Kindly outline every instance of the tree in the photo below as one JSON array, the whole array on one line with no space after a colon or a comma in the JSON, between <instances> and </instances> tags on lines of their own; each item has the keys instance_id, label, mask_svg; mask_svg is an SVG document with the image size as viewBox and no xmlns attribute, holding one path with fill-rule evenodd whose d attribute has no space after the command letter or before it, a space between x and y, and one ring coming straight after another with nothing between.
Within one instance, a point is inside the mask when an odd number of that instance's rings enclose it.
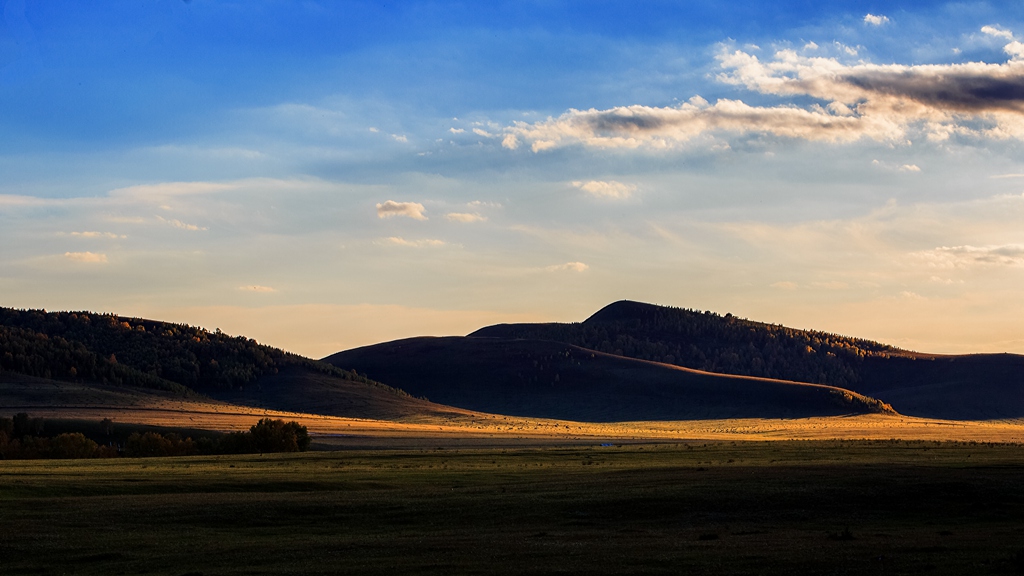
<instances>
[{"instance_id":1,"label":"tree","mask_svg":"<svg viewBox=\"0 0 1024 576\"><path fill-rule=\"evenodd\" d=\"M53 438L50 443L48 456L52 458L90 458L96 455L98 447L97 443L85 437L82 433L76 432L72 433L63 433Z\"/></svg>"},{"instance_id":2,"label":"tree","mask_svg":"<svg viewBox=\"0 0 1024 576\"><path fill-rule=\"evenodd\" d=\"M286 452L305 451L309 447L311 440L308 434L307 428L293 421L286 423L282 420L278 419L263 418L249 429L254 448L261 453L268 452Z\"/></svg>"}]
</instances>

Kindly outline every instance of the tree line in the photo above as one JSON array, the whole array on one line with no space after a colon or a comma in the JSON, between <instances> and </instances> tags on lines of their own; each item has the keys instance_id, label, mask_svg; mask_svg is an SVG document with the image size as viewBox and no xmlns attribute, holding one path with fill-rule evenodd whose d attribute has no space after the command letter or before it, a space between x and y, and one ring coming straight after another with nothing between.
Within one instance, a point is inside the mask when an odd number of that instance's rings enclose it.
<instances>
[{"instance_id":1,"label":"tree line","mask_svg":"<svg viewBox=\"0 0 1024 576\"><path fill-rule=\"evenodd\" d=\"M312 442L306 427L296 422L267 418L261 419L247 431L234 432L214 437L202 436L195 440L174 432L134 431L122 442L95 440L78 431L45 435L46 421L40 418L33 418L26 413L19 413L10 418L0 417L0 459L62 459L176 456L289 452L306 451ZM99 426L109 436L114 426L109 419L104 419Z\"/></svg>"}]
</instances>

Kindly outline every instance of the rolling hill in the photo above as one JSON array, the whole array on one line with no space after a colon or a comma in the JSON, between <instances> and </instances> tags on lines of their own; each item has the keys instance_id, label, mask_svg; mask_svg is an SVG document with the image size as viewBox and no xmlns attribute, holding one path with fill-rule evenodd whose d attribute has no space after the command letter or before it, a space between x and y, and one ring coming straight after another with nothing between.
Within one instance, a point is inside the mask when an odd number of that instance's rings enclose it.
<instances>
[{"instance_id":1,"label":"rolling hill","mask_svg":"<svg viewBox=\"0 0 1024 576\"><path fill-rule=\"evenodd\" d=\"M678 420L757 417L771 418L834 415L892 411L877 400L834 387L741 376L713 374L655 362L622 357L553 341L494 338L443 337L406 339L341 352L323 359L327 362L354 368L436 402L478 411L511 415L593 422L640 420Z\"/></svg>"},{"instance_id":2,"label":"rolling hill","mask_svg":"<svg viewBox=\"0 0 1024 576\"><path fill-rule=\"evenodd\" d=\"M55 403L90 398L113 402L136 402L140 394L203 398L253 408L388 420L459 416L475 411L516 416L597 422L729 418L779 418L886 412L943 419L1003 419L1024 417L1024 356L1007 354L948 356L924 354L861 339L756 322L718 314L623 301L611 304L581 323L516 324L485 327L466 337L413 338L340 352L318 362L240 337L180 324L86 312L53 312L0 308L0 404L9 400L25 405L51 398Z\"/></svg>"},{"instance_id":3,"label":"rolling hill","mask_svg":"<svg viewBox=\"0 0 1024 576\"><path fill-rule=\"evenodd\" d=\"M0 405L24 407L100 403L113 406L143 403L148 397L206 397L238 405L297 412L313 412L325 415L380 419L398 419L426 415L460 414L466 412L434 404L356 373L245 339L186 325L86 312L53 312L0 308Z\"/></svg>"},{"instance_id":4,"label":"rolling hill","mask_svg":"<svg viewBox=\"0 0 1024 576\"><path fill-rule=\"evenodd\" d=\"M851 390L888 402L901 414L948 419L991 419L1024 417L1024 356L1011 354L986 354L955 356L927 354L903 350L872 341L817 331L801 330L705 312L621 300L604 308L581 323L513 324L489 326L472 333L472 337L545 339L633 358L652 360L718 373L757 376L831 385Z\"/></svg>"}]
</instances>

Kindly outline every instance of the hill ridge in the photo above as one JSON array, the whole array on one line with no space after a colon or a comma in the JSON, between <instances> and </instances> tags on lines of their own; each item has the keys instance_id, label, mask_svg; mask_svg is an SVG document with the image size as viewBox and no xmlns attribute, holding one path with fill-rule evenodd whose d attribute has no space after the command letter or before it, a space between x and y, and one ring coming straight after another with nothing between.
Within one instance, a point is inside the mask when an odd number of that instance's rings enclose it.
<instances>
[{"instance_id":1,"label":"hill ridge","mask_svg":"<svg viewBox=\"0 0 1024 576\"><path fill-rule=\"evenodd\" d=\"M742 319L735 316L621 300L609 304L580 323L503 324L484 327L470 334L475 337L515 337L548 339L633 358L646 359L717 373L736 374L831 385L852 390L890 403L902 413L941 418L999 418L1024 416L1024 356L1011 354L944 355L913 352L869 340Z\"/></svg>"},{"instance_id":2,"label":"hill ridge","mask_svg":"<svg viewBox=\"0 0 1024 576\"><path fill-rule=\"evenodd\" d=\"M343 351L323 359L328 362L353 366L375 378L393 383L414 394L422 394L440 403L478 411L511 415L595 422L637 420L679 420L738 417L796 417L881 412L891 412L891 408L872 398L835 387L744 376L715 374L655 362L622 357L551 340L480 337L414 337Z\"/></svg>"}]
</instances>

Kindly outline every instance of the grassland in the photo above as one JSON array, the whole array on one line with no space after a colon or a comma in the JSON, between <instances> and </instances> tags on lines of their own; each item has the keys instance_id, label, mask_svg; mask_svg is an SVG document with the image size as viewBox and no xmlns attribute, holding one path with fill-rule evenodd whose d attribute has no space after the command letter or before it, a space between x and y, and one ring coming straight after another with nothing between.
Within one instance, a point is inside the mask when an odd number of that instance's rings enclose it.
<instances>
[{"instance_id":1,"label":"grassland","mask_svg":"<svg viewBox=\"0 0 1024 576\"><path fill-rule=\"evenodd\" d=\"M1024 490L1024 447L1018 445L908 441L773 441L486 449L355 450L284 455L85 461L20 461L0 464L0 553L4 574L640 574L1011 574L1024 572Z\"/></svg>"}]
</instances>

